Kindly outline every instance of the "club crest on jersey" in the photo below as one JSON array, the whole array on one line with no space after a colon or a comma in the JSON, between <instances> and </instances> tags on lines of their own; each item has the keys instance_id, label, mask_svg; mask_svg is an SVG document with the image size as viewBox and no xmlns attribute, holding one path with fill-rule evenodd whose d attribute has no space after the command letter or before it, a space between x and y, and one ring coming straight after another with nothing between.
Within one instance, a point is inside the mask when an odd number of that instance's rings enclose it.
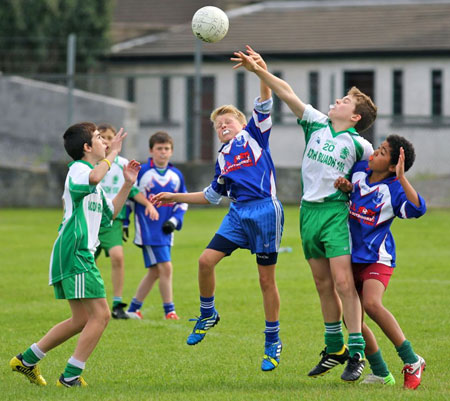
<instances>
[{"instance_id":1,"label":"club crest on jersey","mask_svg":"<svg viewBox=\"0 0 450 401\"><path fill-rule=\"evenodd\" d=\"M377 205L380 205L378 204L382 203L383 197L384 196L383 193L379 192L378 192L374 198L372 200L373 203Z\"/></svg>"},{"instance_id":2,"label":"club crest on jersey","mask_svg":"<svg viewBox=\"0 0 450 401\"><path fill-rule=\"evenodd\" d=\"M243 135L238 135L240 136L236 136L235 139L234 143L237 147L241 147L245 145L245 139Z\"/></svg>"}]
</instances>

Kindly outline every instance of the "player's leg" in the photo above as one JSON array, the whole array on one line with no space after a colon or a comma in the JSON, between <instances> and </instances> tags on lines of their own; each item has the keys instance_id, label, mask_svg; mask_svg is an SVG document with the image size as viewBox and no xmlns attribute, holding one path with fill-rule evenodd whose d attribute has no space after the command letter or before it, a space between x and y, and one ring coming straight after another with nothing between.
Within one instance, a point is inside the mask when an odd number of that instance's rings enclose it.
<instances>
[{"instance_id":1,"label":"player's leg","mask_svg":"<svg viewBox=\"0 0 450 401\"><path fill-rule=\"evenodd\" d=\"M124 308L126 305L122 300L123 289L124 283L124 275L125 271L124 264L124 254L122 245L117 245L107 250L111 259L111 277L113 289L113 294L112 317L118 319L128 319L129 317L124 310Z\"/></svg>"},{"instance_id":2,"label":"player's leg","mask_svg":"<svg viewBox=\"0 0 450 401\"><path fill-rule=\"evenodd\" d=\"M85 386L86 384L81 374L85 367L86 362L98 343L110 319L110 313L106 298L86 298L78 300L70 300L71 306L81 302L82 306L85 310L87 315L87 321L79 336L78 341L72 356L69 358L64 371L61 375L58 381L57 385L68 387Z\"/></svg>"},{"instance_id":3,"label":"player's leg","mask_svg":"<svg viewBox=\"0 0 450 401\"><path fill-rule=\"evenodd\" d=\"M142 319L142 315L140 311L143 305L145 299L153 287L155 283L159 277L159 271L156 264L147 268L147 272L139 284L134 297L130 303L127 313L130 318L141 320Z\"/></svg>"},{"instance_id":4,"label":"player's leg","mask_svg":"<svg viewBox=\"0 0 450 401\"><path fill-rule=\"evenodd\" d=\"M159 288L161 296L163 302L163 306L166 319L171 320L180 320L175 310L175 306L173 300L173 287L172 283L173 275L173 267L171 261L164 262L158 263L159 277Z\"/></svg>"},{"instance_id":5,"label":"player's leg","mask_svg":"<svg viewBox=\"0 0 450 401\"><path fill-rule=\"evenodd\" d=\"M363 384L374 384L378 383L382 384L391 385L395 385L395 378L390 372L382 356L381 351L378 346L375 335L364 321L362 324L362 332L366 344L365 353L371 369L372 373L366 376L362 383Z\"/></svg>"},{"instance_id":6,"label":"player's leg","mask_svg":"<svg viewBox=\"0 0 450 401\"><path fill-rule=\"evenodd\" d=\"M192 332L187 339L187 345L194 345L202 341L206 334L206 331L213 327L219 322L220 318L218 313L215 308L215 267L226 254L225 253L211 248L208 248L204 250L199 259L198 279L200 294L200 318L190 320L197 321ZM214 246L215 243L220 248L220 243L224 242L222 238L216 238L217 234L208 246Z\"/></svg>"},{"instance_id":7,"label":"player's leg","mask_svg":"<svg viewBox=\"0 0 450 401\"><path fill-rule=\"evenodd\" d=\"M279 337L279 332L280 328L279 321L280 299L275 277L276 264L269 265L263 264L258 264L259 280L262 293L265 316L265 351L261 366L262 371L270 371L274 369L279 365L282 348L282 343Z\"/></svg>"},{"instance_id":8,"label":"player's leg","mask_svg":"<svg viewBox=\"0 0 450 401\"><path fill-rule=\"evenodd\" d=\"M406 338L400 326L395 318L389 310L383 306L382 299L387 284L375 279L369 279L364 282L363 297L363 304L364 308L371 319L375 321L394 345L400 357L405 365L402 372L404 373L404 387L414 389L420 385L422 373L426 365L424 359L415 353L410 342Z\"/></svg>"},{"instance_id":9,"label":"player's leg","mask_svg":"<svg viewBox=\"0 0 450 401\"><path fill-rule=\"evenodd\" d=\"M345 363L348 358L348 351L344 344L344 340L342 328L342 308L341 301L337 293L330 268L329 260L325 258L310 258L308 260L319 297L325 328L325 348L320 354L322 358L319 362L307 375L313 377L320 376L328 372L337 365Z\"/></svg>"}]
</instances>

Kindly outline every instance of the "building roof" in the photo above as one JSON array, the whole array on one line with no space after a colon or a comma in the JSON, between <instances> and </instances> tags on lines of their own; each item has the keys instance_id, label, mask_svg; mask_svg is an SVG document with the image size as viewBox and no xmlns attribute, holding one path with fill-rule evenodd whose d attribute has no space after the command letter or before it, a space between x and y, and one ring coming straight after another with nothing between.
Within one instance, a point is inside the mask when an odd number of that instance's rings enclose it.
<instances>
[{"instance_id":1,"label":"building roof","mask_svg":"<svg viewBox=\"0 0 450 401\"><path fill-rule=\"evenodd\" d=\"M430 0L426 1L410 0L332 0L315 1L275 1L259 2L227 10L230 26L227 36L218 43L203 45L203 52L206 57L210 56L229 55L237 49L243 49L248 43L264 55L291 56L310 56L388 54L450 54L450 0ZM132 41L122 42L113 47L113 58L174 58L190 56L195 52L195 39L191 30L191 18L201 1L181 1L179 3L195 3L195 7L185 7L183 16L170 28L162 33L144 36ZM208 5L219 5L220 1L209 1ZM172 5L175 1L160 3ZM180 22L186 18L185 24Z\"/></svg>"}]
</instances>

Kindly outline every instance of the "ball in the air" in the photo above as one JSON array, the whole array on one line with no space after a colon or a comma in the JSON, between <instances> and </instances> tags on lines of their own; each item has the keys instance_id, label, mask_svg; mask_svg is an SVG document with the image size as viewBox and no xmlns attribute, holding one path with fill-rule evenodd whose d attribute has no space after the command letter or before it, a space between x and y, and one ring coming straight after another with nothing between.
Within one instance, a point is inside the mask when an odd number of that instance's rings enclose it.
<instances>
[{"instance_id":1,"label":"ball in the air","mask_svg":"<svg viewBox=\"0 0 450 401\"><path fill-rule=\"evenodd\" d=\"M206 6L199 9L194 15L192 21L192 29L195 36L205 42L213 43L219 41L224 38L228 31L229 25L229 21L227 15L219 8L212 6Z\"/></svg>"}]
</instances>

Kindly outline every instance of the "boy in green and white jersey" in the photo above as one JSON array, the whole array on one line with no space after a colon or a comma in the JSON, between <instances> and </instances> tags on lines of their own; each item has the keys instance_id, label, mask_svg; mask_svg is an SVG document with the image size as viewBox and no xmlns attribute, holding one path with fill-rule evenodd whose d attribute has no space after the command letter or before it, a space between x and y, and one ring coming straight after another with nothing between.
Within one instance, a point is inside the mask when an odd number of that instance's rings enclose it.
<instances>
[{"instance_id":1,"label":"boy in green and white jersey","mask_svg":"<svg viewBox=\"0 0 450 401\"><path fill-rule=\"evenodd\" d=\"M348 176L354 163L359 160L368 158L373 152L372 146L357 134L356 130L363 131L371 126L376 117L376 108L371 99L356 88L352 88L344 97L336 100L334 105L330 106L328 116L303 103L294 92L289 84L259 66L256 60L259 55L247 45L247 54L236 51L233 60L239 63L234 68L244 67L255 74L283 100L298 118L298 122L304 129L306 145L301 168L303 193L300 218L300 231L304 253L309 263L320 299L325 328L325 340L326 348L321 352L322 357L318 365L307 374L311 377L323 375L338 364L348 363L341 377L345 381L355 381L359 378L365 365L364 352L365 343L361 331L361 307L354 284L351 263L351 243L348 225L348 195L334 188L334 182L338 176ZM344 343L342 328L342 312L349 332L348 350Z\"/></svg>"},{"instance_id":2,"label":"boy in green and white jersey","mask_svg":"<svg viewBox=\"0 0 450 401\"><path fill-rule=\"evenodd\" d=\"M99 184L111 166L112 162L121 150L122 142L126 135L121 129L111 144L111 152L106 157L106 146L94 123L80 123L69 127L64 134L64 145L67 152L74 160L69 166L69 171L66 179L63 197L64 205L64 215L51 256L49 276L49 284L53 285L56 299L68 299L72 314L70 318L61 322L48 331L38 342L33 344L24 352L12 358L10 364L12 370L23 374L33 383L46 386L46 382L40 373L38 363L49 351L80 332L76 347L57 383L58 386L72 387L87 385L81 376L86 361L96 346L109 320L109 309L106 301L103 281L95 264L94 255L98 242L99 226L109 226L123 206L136 179L141 165L135 161L131 161L123 170L125 182L118 194L112 201L108 200Z\"/></svg>"},{"instance_id":3,"label":"boy in green and white jersey","mask_svg":"<svg viewBox=\"0 0 450 401\"><path fill-rule=\"evenodd\" d=\"M99 233L99 245L95 254L96 260L103 248L106 256L111 258L111 278L113 290L112 317L116 319L128 319L129 317L123 308L128 305L122 302L122 297L124 281L124 259L123 242L128 238L128 228L123 229L123 222L126 217L126 208L123 207L114 221L112 227L101 227ZM123 172L124 167L128 164L128 160L118 155L113 161L110 169L100 183L108 199L112 200L117 194L124 183ZM145 206L145 215L154 220L158 218L158 213L156 209L140 191L137 187L133 187L128 197ZM117 134L116 130L111 124L101 124L97 126L100 134L107 146L107 155L112 141Z\"/></svg>"}]
</instances>

